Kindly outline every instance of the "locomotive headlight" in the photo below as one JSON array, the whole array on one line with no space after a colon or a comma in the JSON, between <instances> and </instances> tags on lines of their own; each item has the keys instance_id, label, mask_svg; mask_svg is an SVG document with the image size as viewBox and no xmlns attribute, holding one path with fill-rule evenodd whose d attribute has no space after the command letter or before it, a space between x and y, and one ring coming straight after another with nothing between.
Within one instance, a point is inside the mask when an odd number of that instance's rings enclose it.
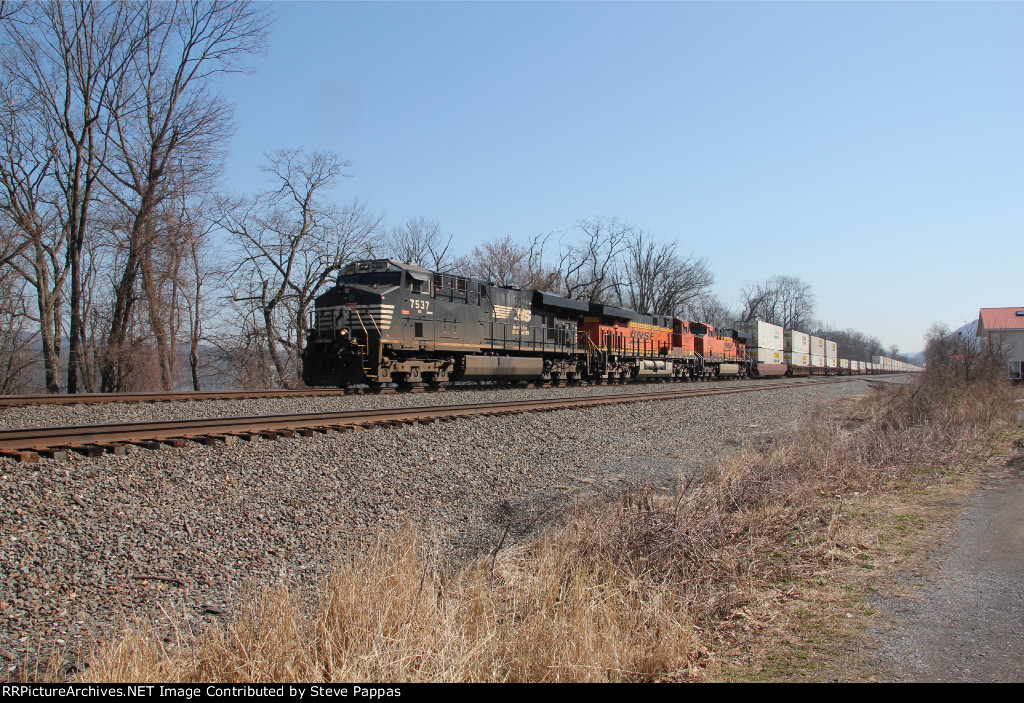
<instances>
[{"instance_id":1,"label":"locomotive headlight","mask_svg":"<svg viewBox=\"0 0 1024 703\"><path fill-rule=\"evenodd\" d=\"M339 331L339 336L343 337L348 336L349 332L347 329L343 329Z\"/></svg>"}]
</instances>

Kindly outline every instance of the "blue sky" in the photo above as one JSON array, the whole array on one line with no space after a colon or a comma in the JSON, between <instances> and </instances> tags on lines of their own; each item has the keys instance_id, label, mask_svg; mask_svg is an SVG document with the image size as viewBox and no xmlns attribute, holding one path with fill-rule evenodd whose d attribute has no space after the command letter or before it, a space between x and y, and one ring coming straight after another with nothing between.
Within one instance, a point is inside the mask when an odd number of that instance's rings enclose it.
<instances>
[{"instance_id":1,"label":"blue sky","mask_svg":"<svg viewBox=\"0 0 1024 703\"><path fill-rule=\"evenodd\" d=\"M353 162L337 199L362 198L396 225L420 216L438 220L462 251L485 239L570 229L580 218L617 217L671 239L711 261L719 296L733 302L742 283L778 274L796 275L814 285L818 317L835 326L858 328L906 351L920 350L927 326L939 320L957 327L983 307L1021 305L1024 297L1020 276L1024 238L1024 3L497 3L277 2L269 54L255 62L256 74L224 80L223 94L236 103L238 130L232 144L226 182L237 192L252 192L263 185L257 167L265 150L296 146L331 150Z\"/></svg>"}]
</instances>

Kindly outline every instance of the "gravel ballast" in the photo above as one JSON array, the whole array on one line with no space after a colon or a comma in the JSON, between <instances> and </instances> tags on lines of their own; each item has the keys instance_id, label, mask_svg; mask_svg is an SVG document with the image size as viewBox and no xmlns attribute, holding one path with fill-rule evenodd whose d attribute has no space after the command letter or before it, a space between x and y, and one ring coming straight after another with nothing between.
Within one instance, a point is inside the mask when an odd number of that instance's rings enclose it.
<instances>
[{"instance_id":1,"label":"gravel ballast","mask_svg":"<svg viewBox=\"0 0 1024 703\"><path fill-rule=\"evenodd\" d=\"M109 634L137 616L182 628L226 617L246 586L284 583L299 588L317 588L338 558L387 529L406 523L454 551L494 547L509 522L520 526L563 498L597 491L614 494L625 485L644 483L669 489L680 475L700 467L727 448L762 439L803 417L814 406L869 391L864 380L847 383L499 417L215 446L192 445L181 449L129 449L127 456L78 457L27 465L0 458L0 572L5 580L0 607L0 661L7 677L20 677L19 666L51 651L67 650L66 661L93 637ZM48 424L76 424L195 416L193 403L11 408L23 427L36 414ZM463 393L302 398L305 411L387 406L470 402ZM201 416L286 412L298 400L203 401ZM617 387L492 391L490 400L511 399L529 393L609 393Z\"/></svg>"},{"instance_id":2,"label":"gravel ballast","mask_svg":"<svg viewBox=\"0 0 1024 703\"><path fill-rule=\"evenodd\" d=\"M432 393L392 393L378 394L208 400L178 400L167 402L141 402L0 407L0 429L122 422L138 422L251 415L306 413L403 407L525 400L532 398L565 398L589 395L607 395L625 393L660 392L687 389L710 389L752 384L770 386L775 380L748 381L660 383L539 388L514 387L504 388L458 389ZM820 377L800 380L817 381Z\"/></svg>"}]
</instances>

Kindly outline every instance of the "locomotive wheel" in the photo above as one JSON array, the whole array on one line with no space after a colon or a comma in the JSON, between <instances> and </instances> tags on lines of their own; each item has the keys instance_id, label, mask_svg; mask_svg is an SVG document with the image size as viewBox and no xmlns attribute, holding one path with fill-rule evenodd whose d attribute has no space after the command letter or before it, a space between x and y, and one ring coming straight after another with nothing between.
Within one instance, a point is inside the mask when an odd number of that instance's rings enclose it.
<instances>
[{"instance_id":1,"label":"locomotive wheel","mask_svg":"<svg viewBox=\"0 0 1024 703\"><path fill-rule=\"evenodd\" d=\"M404 373L397 373L392 375L392 381L396 384L398 392L403 393L407 393L411 391L413 384L408 379L408 374Z\"/></svg>"},{"instance_id":2,"label":"locomotive wheel","mask_svg":"<svg viewBox=\"0 0 1024 703\"><path fill-rule=\"evenodd\" d=\"M436 380L436 374L432 373L425 373L422 375L426 388L430 391L436 391L440 389L441 385L440 381Z\"/></svg>"}]
</instances>

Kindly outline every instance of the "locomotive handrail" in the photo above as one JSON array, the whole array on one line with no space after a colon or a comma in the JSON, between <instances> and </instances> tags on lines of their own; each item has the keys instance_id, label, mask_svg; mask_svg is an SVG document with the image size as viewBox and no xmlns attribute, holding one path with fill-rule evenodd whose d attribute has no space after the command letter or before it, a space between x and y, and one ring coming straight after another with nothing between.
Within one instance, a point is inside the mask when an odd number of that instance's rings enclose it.
<instances>
[{"instance_id":1,"label":"locomotive handrail","mask_svg":"<svg viewBox=\"0 0 1024 703\"><path fill-rule=\"evenodd\" d=\"M383 345L381 341L382 334L372 315L369 316L378 335L377 350L377 368L373 374L368 373L364 365L364 375L368 378L378 378L376 371L380 368L380 364L382 360ZM349 310L354 312L363 332L366 350L369 351L369 334L363 321L362 316L358 308L354 307Z\"/></svg>"}]
</instances>

